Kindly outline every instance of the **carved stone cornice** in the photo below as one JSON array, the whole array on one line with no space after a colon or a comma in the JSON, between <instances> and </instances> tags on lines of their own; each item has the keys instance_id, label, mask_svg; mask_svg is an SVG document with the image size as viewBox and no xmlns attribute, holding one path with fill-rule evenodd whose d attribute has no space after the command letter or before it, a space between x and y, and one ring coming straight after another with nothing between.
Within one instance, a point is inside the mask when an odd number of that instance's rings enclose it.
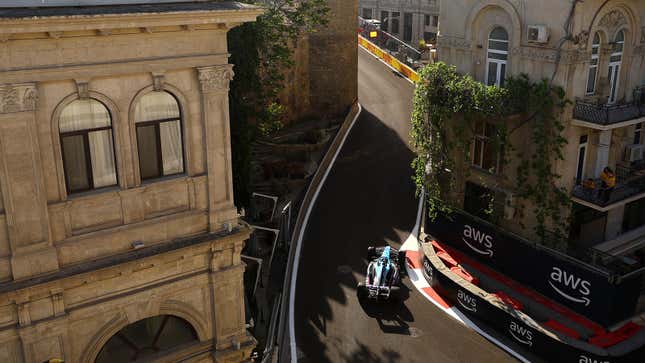
<instances>
[{"instance_id":1,"label":"carved stone cornice","mask_svg":"<svg viewBox=\"0 0 645 363\"><path fill-rule=\"evenodd\" d=\"M229 64L223 65L208 67L202 67L198 68L198 77L201 87L203 93L214 92L228 92L230 81L234 78L233 66Z\"/></svg>"},{"instance_id":2,"label":"carved stone cornice","mask_svg":"<svg viewBox=\"0 0 645 363\"><path fill-rule=\"evenodd\" d=\"M35 84L31 83L29 84L0 84L0 114L9 113L28 111L34 111L36 107L37 93Z\"/></svg>"},{"instance_id":3,"label":"carved stone cornice","mask_svg":"<svg viewBox=\"0 0 645 363\"><path fill-rule=\"evenodd\" d=\"M599 26L600 26L613 31L618 29L620 27L627 24L627 20L625 16L620 10L614 9L604 15L599 22Z\"/></svg>"},{"instance_id":4,"label":"carved stone cornice","mask_svg":"<svg viewBox=\"0 0 645 363\"><path fill-rule=\"evenodd\" d=\"M444 47L448 47L466 49L471 49L471 43L464 38L451 36L442 36L440 35L437 40L439 46Z\"/></svg>"}]
</instances>

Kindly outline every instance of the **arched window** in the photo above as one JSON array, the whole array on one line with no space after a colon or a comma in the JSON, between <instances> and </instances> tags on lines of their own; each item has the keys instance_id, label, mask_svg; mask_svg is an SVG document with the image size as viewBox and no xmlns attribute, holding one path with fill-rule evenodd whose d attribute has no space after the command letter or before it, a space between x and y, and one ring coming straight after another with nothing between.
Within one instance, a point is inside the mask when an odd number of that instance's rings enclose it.
<instances>
[{"instance_id":1,"label":"arched window","mask_svg":"<svg viewBox=\"0 0 645 363\"><path fill-rule=\"evenodd\" d=\"M66 186L68 193L79 192L116 185L117 181L115 162L112 125L109 111L102 103L93 99L80 99L74 101L65 107L61 113L59 120L60 141L62 152Z\"/></svg>"},{"instance_id":2,"label":"arched window","mask_svg":"<svg viewBox=\"0 0 645 363\"><path fill-rule=\"evenodd\" d=\"M600 43L600 36L597 32L593 37L591 59L589 69L587 85L586 94L595 94L596 81L598 70L599 57Z\"/></svg>"},{"instance_id":3,"label":"arched window","mask_svg":"<svg viewBox=\"0 0 645 363\"><path fill-rule=\"evenodd\" d=\"M191 325L183 319L170 315L160 315L136 322L125 327L110 338L103 347L96 358L95 363L131 362L144 360L155 355L163 356L164 352L185 344L199 340L197 334Z\"/></svg>"},{"instance_id":4,"label":"arched window","mask_svg":"<svg viewBox=\"0 0 645 363\"><path fill-rule=\"evenodd\" d=\"M184 167L181 112L177 100L170 93L162 91L155 91L147 94L140 98L134 109L139 159L139 164L141 179L144 180L183 173Z\"/></svg>"},{"instance_id":5,"label":"arched window","mask_svg":"<svg viewBox=\"0 0 645 363\"><path fill-rule=\"evenodd\" d=\"M608 103L612 104L616 102L618 95L618 91L620 76L620 72L622 61L623 52L625 39L625 34L623 30L620 30L616 35L614 39L613 50L610 59L608 72L608 76L610 88L610 92L608 100Z\"/></svg>"},{"instance_id":6,"label":"arched window","mask_svg":"<svg viewBox=\"0 0 645 363\"><path fill-rule=\"evenodd\" d=\"M490 33L488 41L488 46L486 70L486 84L489 85L503 86L504 84L508 55L509 40L507 31L504 28L496 27Z\"/></svg>"}]
</instances>

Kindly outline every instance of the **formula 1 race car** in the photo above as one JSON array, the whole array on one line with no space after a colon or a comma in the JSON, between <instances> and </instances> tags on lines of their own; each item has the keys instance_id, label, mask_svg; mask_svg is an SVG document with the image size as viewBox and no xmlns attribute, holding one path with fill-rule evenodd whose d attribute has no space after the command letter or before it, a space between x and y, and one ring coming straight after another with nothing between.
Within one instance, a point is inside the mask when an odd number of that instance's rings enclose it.
<instances>
[{"instance_id":1,"label":"formula 1 race car","mask_svg":"<svg viewBox=\"0 0 645 363\"><path fill-rule=\"evenodd\" d=\"M389 246L383 247L369 247L367 254L368 264L365 282L359 283L357 288L357 292L359 299L368 298L374 300L387 300L393 297L399 297L401 272L405 270L405 251L399 251Z\"/></svg>"}]
</instances>

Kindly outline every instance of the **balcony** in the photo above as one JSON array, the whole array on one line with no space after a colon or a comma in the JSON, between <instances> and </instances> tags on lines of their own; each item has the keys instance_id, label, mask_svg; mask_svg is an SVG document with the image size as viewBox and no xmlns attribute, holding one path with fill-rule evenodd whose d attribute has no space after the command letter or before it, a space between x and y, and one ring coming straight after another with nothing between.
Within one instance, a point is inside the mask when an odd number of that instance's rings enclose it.
<instances>
[{"instance_id":1,"label":"balcony","mask_svg":"<svg viewBox=\"0 0 645 363\"><path fill-rule=\"evenodd\" d=\"M595 188L585 187L579 183L573 188L572 195L573 201L604 212L615 206L627 203L645 196L645 162L641 162L632 166L617 166L616 169L617 184L611 192L607 193L602 189L600 179L594 180Z\"/></svg>"},{"instance_id":2,"label":"balcony","mask_svg":"<svg viewBox=\"0 0 645 363\"><path fill-rule=\"evenodd\" d=\"M582 126L600 130L607 130L615 128L622 127L645 121L645 87L640 87L634 90L633 101L620 103L612 105L602 104L595 102L591 102L584 100L576 100L573 112L573 125Z\"/></svg>"}]
</instances>

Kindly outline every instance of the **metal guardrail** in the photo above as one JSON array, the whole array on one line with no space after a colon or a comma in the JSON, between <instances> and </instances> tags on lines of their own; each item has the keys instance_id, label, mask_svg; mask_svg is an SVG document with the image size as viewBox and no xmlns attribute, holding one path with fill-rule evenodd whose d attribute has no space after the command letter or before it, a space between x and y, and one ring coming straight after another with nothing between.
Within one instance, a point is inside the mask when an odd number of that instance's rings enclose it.
<instances>
[{"instance_id":1,"label":"metal guardrail","mask_svg":"<svg viewBox=\"0 0 645 363\"><path fill-rule=\"evenodd\" d=\"M615 187L608 195L604 193L603 189L599 187L593 189L584 187L581 185L577 185L573 188L572 195L577 198L596 205L600 207L604 207L626 199L639 194L645 192L645 165L640 165L631 167L619 165L616 168L617 183ZM601 185L600 179L596 179L594 185Z\"/></svg>"},{"instance_id":2,"label":"metal guardrail","mask_svg":"<svg viewBox=\"0 0 645 363\"><path fill-rule=\"evenodd\" d=\"M359 34L363 37L380 48L386 51L403 63L414 69L420 68L424 64L421 62L422 56L421 52L395 36L383 30L378 26L371 22L361 17L358 18Z\"/></svg>"},{"instance_id":3,"label":"metal guardrail","mask_svg":"<svg viewBox=\"0 0 645 363\"><path fill-rule=\"evenodd\" d=\"M296 242L305 227L304 222L306 217L307 211L314 201L314 197L319 184L323 181L326 170L330 167L336 151L340 146L345 135L348 131L353 122L354 117L360 113L360 106L357 101L352 107L349 113L331 144L312 179L300 207L293 230L292 237L289 247L289 254L281 298L281 304L279 312L279 323L277 329L277 336L275 341L279 349L271 349L276 356L278 362L291 362L289 349L283 349L280 345L290 342L284 338L287 333L289 301L292 293L290 286L294 263L296 258Z\"/></svg>"},{"instance_id":4,"label":"metal guardrail","mask_svg":"<svg viewBox=\"0 0 645 363\"><path fill-rule=\"evenodd\" d=\"M633 101L611 105L603 104L599 104L582 100L576 100L573 112L574 119L585 121L605 126L627 121L645 116L645 86L641 86L636 88L633 93Z\"/></svg>"}]
</instances>

